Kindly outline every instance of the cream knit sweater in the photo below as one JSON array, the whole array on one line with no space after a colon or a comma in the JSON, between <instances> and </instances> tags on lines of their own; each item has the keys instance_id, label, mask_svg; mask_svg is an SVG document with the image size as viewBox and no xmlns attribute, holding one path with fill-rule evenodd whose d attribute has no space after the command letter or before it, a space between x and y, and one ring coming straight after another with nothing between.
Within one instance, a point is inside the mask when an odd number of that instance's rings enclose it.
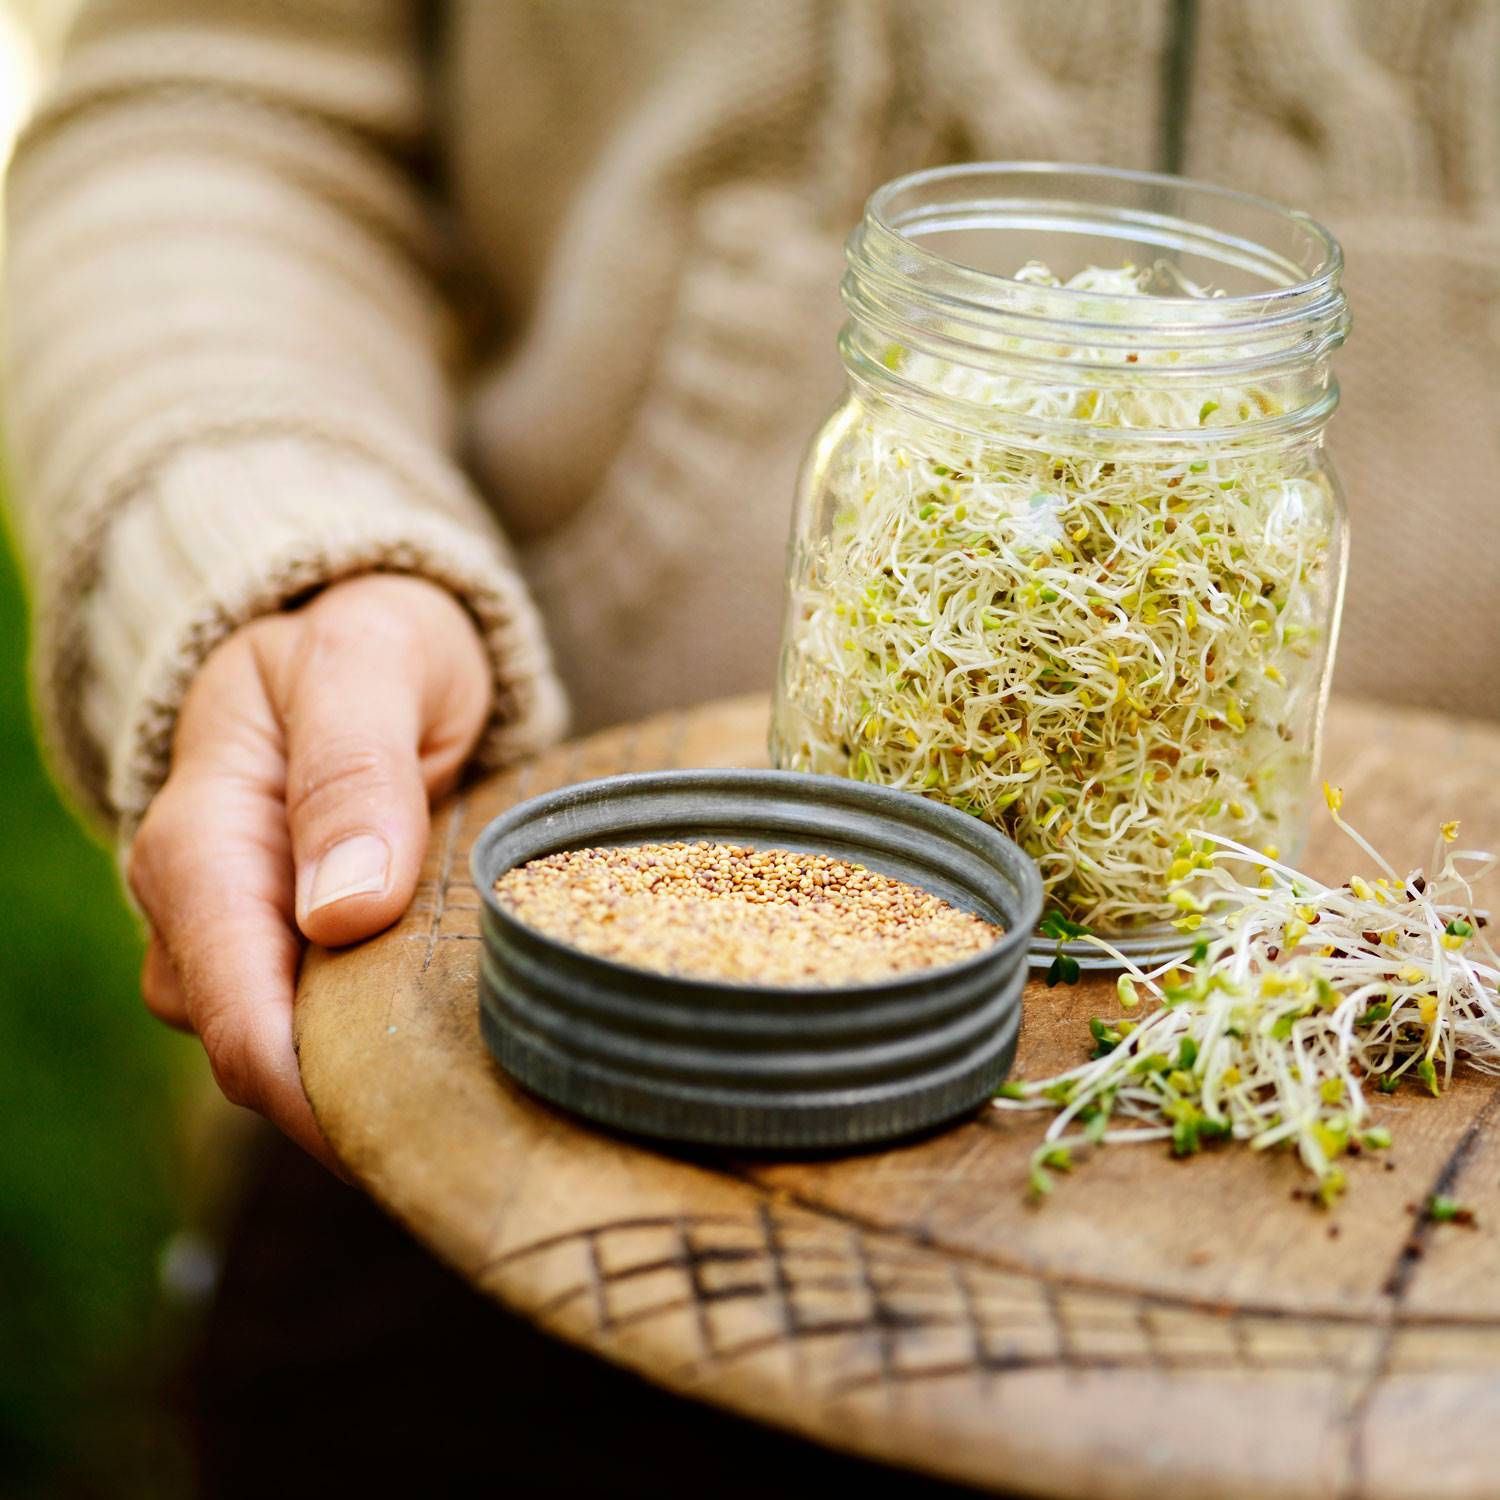
<instances>
[{"instance_id":1,"label":"cream knit sweater","mask_svg":"<svg viewBox=\"0 0 1500 1500\"><path fill-rule=\"evenodd\" d=\"M484 755L501 761L560 733L565 681L584 726L771 680L789 499L799 452L840 386L834 347L841 240L870 188L898 172L948 159L1038 156L1159 167L1170 91L1186 79L1186 171L1297 203L1344 238L1356 324L1332 441L1351 490L1355 545L1342 686L1476 711L1500 712L1500 619L1491 596L1500 547L1492 514L1500 465L1500 6L1483 0L1204 0L1187 10L1160 0L454 0L443 8L385 0L113 0L87 9L59 79L21 144L9 186L8 410L20 531L34 577L39 697L62 770L84 801L129 830L164 777L177 703L205 654L236 625L363 568L403 569L434 578L464 599L491 645L499 703ZM1172 72L1185 12L1198 20L1191 68Z\"/></svg>"}]
</instances>

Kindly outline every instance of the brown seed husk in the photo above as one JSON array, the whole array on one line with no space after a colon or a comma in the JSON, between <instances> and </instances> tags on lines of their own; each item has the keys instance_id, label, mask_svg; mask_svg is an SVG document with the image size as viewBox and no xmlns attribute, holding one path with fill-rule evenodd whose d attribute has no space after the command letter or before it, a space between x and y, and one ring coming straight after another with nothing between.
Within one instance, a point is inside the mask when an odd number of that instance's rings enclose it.
<instances>
[{"instance_id":1,"label":"brown seed husk","mask_svg":"<svg viewBox=\"0 0 1500 1500\"><path fill-rule=\"evenodd\" d=\"M494 887L502 903L524 924L572 947L637 968L670 975L765 986L843 986L948 965L983 951L1001 936L1000 928L913 885L831 856L703 841L575 850L538 858L501 876Z\"/></svg>"}]
</instances>

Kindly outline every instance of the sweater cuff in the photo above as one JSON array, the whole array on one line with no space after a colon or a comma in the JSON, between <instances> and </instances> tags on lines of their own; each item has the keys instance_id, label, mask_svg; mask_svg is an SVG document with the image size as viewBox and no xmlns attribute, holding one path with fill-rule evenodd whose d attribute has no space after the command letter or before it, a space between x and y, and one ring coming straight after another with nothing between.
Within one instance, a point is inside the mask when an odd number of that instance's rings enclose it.
<instances>
[{"instance_id":1,"label":"sweater cuff","mask_svg":"<svg viewBox=\"0 0 1500 1500\"><path fill-rule=\"evenodd\" d=\"M482 767L493 768L545 747L562 735L567 713L537 613L494 527L476 504L472 516L443 514L415 502L394 476L371 459L299 436L263 438L177 450L114 515L101 544L96 582L74 616L75 650L48 654L40 686L43 712L66 751L77 789L128 838L167 775L177 711L196 672L210 652L237 627L342 578L371 570L416 574L448 589L468 608L488 648L494 675L494 712L474 756Z\"/></svg>"}]
</instances>

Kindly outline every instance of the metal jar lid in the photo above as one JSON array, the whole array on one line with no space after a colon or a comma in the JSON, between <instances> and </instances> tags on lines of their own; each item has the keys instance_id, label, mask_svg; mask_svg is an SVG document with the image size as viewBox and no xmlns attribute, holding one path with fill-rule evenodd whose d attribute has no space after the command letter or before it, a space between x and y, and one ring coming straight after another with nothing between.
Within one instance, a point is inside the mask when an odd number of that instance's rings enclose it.
<instances>
[{"instance_id":1,"label":"metal jar lid","mask_svg":"<svg viewBox=\"0 0 1500 1500\"><path fill-rule=\"evenodd\" d=\"M481 1030L499 1064L532 1093L602 1124L658 1139L741 1148L818 1149L864 1145L908 1135L968 1112L995 1092L1015 1055L1029 940L1041 912L1042 886L1035 865L1003 834L971 817L910 793L825 776L759 770L691 770L617 776L579 784L522 803L490 822L474 844L470 871L482 899ZM540 856L569 849L679 841L721 841L837 856L924 888L1005 928L1001 940L958 964L842 987L757 987L651 973L576 950L525 926L498 902L493 886L502 873Z\"/></svg>"}]
</instances>

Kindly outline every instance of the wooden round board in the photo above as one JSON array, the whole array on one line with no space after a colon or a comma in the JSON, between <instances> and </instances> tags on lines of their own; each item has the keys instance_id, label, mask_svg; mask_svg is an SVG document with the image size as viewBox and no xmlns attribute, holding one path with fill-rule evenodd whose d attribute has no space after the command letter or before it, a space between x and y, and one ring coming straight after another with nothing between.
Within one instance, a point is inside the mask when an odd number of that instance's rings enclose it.
<instances>
[{"instance_id":1,"label":"wooden round board","mask_svg":"<svg viewBox=\"0 0 1500 1500\"><path fill-rule=\"evenodd\" d=\"M476 1023L477 909L465 862L475 832L510 803L566 782L630 769L763 764L765 705L756 698L660 718L577 742L491 779L436 810L428 864L413 907L393 930L353 950L310 953L298 993L297 1030L304 1085L327 1136L366 1189L475 1285L549 1329L674 1389L849 1450L1008 1493L1101 1500L1484 1500L1500 1491L1500 1086L1468 1073L1438 1100L1402 1091L1380 1109L1396 1136L1391 1171L1370 1156L1351 1163L1348 1199L1327 1215L1292 1197L1303 1176L1292 1159L1226 1148L1179 1163L1153 1146L1099 1150L1038 1209L1024 1201L1027 1160L1046 1118L987 1112L931 1139L871 1154L808 1163L679 1158L592 1130L525 1096L488 1059ZM1332 709L1325 765L1346 788L1346 815L1406 868L1427 858L1437 822L1461 815L1466 846L1500 840L1500 727L1348 702ZM1116 1013L1111 979L1067 989L1029 988L1018 1072L1040 1077L1084 1056L1089 1015ZM1412 1210L1436 1190L1455 1195L1477 1211L1478 1228L1419 1223ZM1325 826L1308 858L1325 879L1361 868L1358 852Z\"/></svg>"}]
</instances>

